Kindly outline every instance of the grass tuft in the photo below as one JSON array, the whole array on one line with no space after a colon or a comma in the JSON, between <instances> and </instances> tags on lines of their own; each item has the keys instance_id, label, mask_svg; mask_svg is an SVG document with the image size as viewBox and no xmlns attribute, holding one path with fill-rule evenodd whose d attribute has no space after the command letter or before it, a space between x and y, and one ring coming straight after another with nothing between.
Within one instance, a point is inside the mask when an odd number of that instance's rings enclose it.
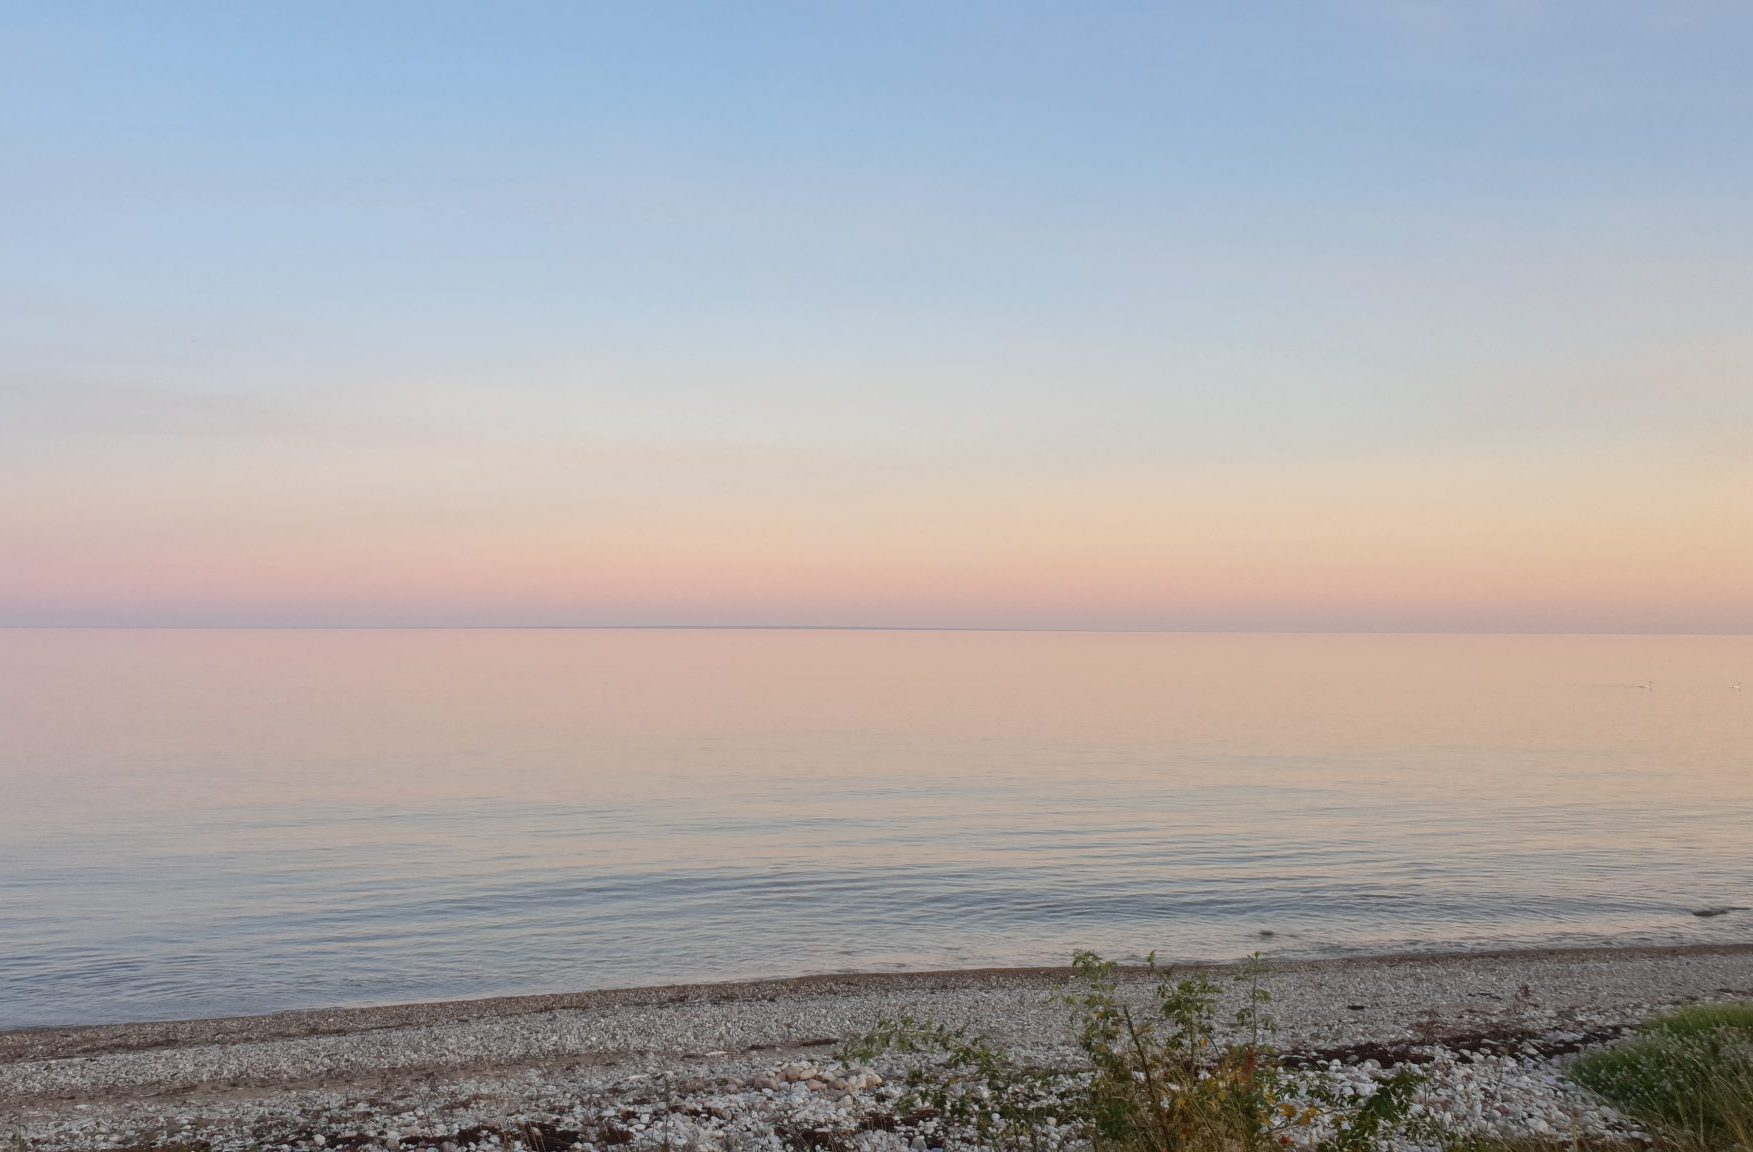
<instances>
[{"instance_id":1,"label":"grass tuft","mask_svg":"<svg viewBox=\"0 0 1753 1152\"><path fill-rule=\"evenodd\" d=\"M1734 1002L1730 1003L1691 1005L1646 1024L1640 1029L1645 1035L1653 1034L1679 1036L1693 1036L1709 1033L1732 1032L1744 1033L1746 1039L1753 1040L1753 1002Z\"/></svg>"},{"instance_id":2,"label":"grass tuft","mask_svg":"<svg viewBox=\"0 0 1753 1152\"><path fill-rule=\"evenodd\" d=\"M1573 1078L1646 1127L1664 1144L1680 1152L1753 1152L1753 1002L1688 1007L1645 1025L1634 1040L1582 1058L1572 1070Z\"/></svg>"}]
</instances>

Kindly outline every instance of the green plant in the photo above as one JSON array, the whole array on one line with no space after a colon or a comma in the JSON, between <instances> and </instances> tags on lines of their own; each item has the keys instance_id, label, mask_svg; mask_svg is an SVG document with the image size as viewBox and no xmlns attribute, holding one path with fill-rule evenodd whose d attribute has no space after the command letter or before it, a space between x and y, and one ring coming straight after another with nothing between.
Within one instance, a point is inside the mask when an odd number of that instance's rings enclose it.
<instances>
[{"instance_id":1,"label":"green plant","mask_svg":"<svg viewBox=\"0 0 1753 1152\"><path fill-rule=\"evenodd\" d=\"M885 1023L844 1051L848 1059L867 1059L887 1050L926 1057L908 1072L903 1107L929 1107L989 1147L1038 1149L1046 1141L1044 1129L1086 1140L1098 1152L1258 1152L1296 1142L1323 1152L1368 1152L1406 1123L1419 1077L1406 1071L1377 1084L1374 1093L1356 1099L1320 1074L1288 1070L1268 1043L1271 1026L1265 962L1256 954L1241 966L1242 1004L1234 1020L1242 1039L1225 1042L1215 1022L1219 987L1201 976L1178 978L1149 957L1145 967L1155 979L1148 1009L1135 1007L1122 993L1119 968L1090 951L1074 957L1078 986L1062 1000L1072 1011L1082 1066L1072 1075L1020 1066L1002 1045L966 1031L906 1018Z\"/></svg>"},{"instance_id":2,"label":"green plant","mask_svg":"<svg viewBox=\"0 0 1753 1152\"><path fill-rule=\"evenodd\" d=\"M1753 1150L1753 1003L1692 1006L1646 1024L1632 1041L1583 1057L1572 1070L1572 1077L1657 1134L1666 1143L1677 1148Z\"/></svg>"},{"instance_id":3,"label":"green plant","mask_svg":"<svg viewBox=\"0 0 1753 1152\"><path fill-rule=\"evenodd\" d=\"M1084 987L1067 998L1079 1023L1079 1045L1094 1071L1088 1087L1085 1113L1094 1143L1167 1152L1200 1147L1250 1147L1272 1136L1275 1123L1290 1118L1276 1111L1275 1065L1261 1061L1256 1005L1245 1008L1256 1041L1227 1048L1218 1044L1213 1023L1217 987L1201 977L1176 980L1164 972L1154 985L1155 1013L1136 1014L1119 994L1116 965L1088 951L1073 958ZM1156 972L1154 956L1146 963Z\"/></svg>"},{"instance_id":4,"label":"green plant","mask_svg":"<svg viewBox=\"0 0 1753 1152\"><path fill-rule=\"evenodd\" d=\"M1647 1023L1639 1030L1647 1035L1687 1036L1705 1034L1742 1033L1744 1039L1753 1040L1753 1002L1731 1002L1727 1003L1691 1005Z\"/></svg>"}]
</instances>

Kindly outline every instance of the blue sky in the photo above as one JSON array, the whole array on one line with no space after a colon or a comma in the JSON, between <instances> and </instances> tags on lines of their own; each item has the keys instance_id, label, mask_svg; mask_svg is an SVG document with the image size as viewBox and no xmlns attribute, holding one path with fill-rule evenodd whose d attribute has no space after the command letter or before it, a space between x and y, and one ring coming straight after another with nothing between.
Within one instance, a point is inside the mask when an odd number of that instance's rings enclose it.
<instances>
[{"instance_id":1,"label":"blue sky","mask_svg":"<svg viewBox=\"0 0 1753 1152\"><path fill-rule=\"evenodd\" d=\"M1741 630L1752 627L1753 479L1753 85L1745 77L1753 9L1741 4L812 5L94 4L0 4L0 552L0 622L877 623L1229 627Z\"/></svg>"}]
</instances>

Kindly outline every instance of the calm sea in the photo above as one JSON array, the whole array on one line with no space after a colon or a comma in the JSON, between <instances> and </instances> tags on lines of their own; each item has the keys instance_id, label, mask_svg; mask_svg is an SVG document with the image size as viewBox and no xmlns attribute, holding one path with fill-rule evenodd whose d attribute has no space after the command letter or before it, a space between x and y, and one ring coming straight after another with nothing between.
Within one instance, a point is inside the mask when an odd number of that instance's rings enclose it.
<instances>
[{"instance_id":1,"label":"calm sea","mask_svg":"<svg viewBox=\"0 0 1753 1152\"><path fill-rule=\"evenodd\" d=\"M832 971L1063 962L1074 948L1191 958L1570 944L1753 940L1753 912L1698 918L1696 909L1753 903L1753 638L1398 637L727 631L0 631L0 1026L199 1016L319 1006Z\"/></svg>"}]
</instances>

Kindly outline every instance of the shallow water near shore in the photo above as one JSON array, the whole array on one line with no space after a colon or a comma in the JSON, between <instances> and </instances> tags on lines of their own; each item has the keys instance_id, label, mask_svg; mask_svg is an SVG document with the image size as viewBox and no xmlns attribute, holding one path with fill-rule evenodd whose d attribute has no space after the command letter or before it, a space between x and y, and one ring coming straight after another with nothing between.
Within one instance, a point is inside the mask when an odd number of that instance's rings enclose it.
<instances>
[{"instance_id":1,"label":"shallow water near shore","mask_svg":"<svg viewBox=\"0 0 1753 1152\"><path fill-rule=\"evenodd\" d=\"M1698 918L1697 909L1753 904L1753 638L1320 636L760 631L19 631L0 633L0 1026L133 1020L813 972L1062 962L1075 947L1191 959L1482 947L1753 940L1753 912Z\"/></svg>"}]
</instances>

